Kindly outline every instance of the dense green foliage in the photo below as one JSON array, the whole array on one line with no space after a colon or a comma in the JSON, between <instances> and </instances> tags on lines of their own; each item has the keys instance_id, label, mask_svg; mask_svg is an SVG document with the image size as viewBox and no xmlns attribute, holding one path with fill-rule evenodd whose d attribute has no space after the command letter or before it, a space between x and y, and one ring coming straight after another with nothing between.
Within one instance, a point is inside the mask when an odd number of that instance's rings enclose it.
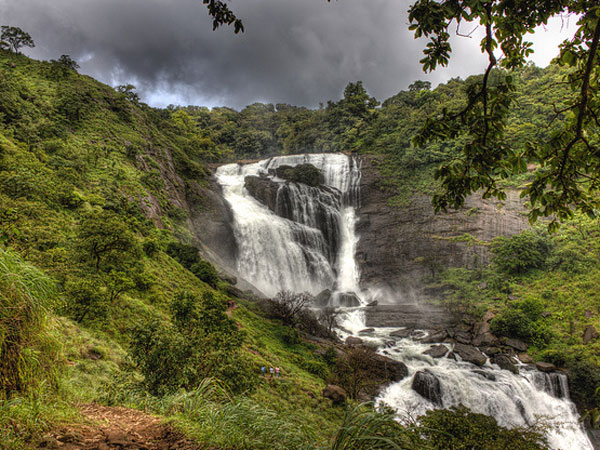
<instances>
[{"instance_id":1,"label":"dense green foliage","mask_svg":"<svg viewBox=\"0 0 600 450\"><path fill-rule=\"evenodd\" d=\"M600 6L591 0L563 0L545 2L490 0L445 0L438 2L418 0L409 9L410 29L419 37L429 38L421 63L425 72L447 64L451 55L450 28L465 23L481 24L485 29L485 35L481 42L481 51L486 54L489 63L483 76L472 84L464 101L437 114L430 116L415 139L416 144L423 145L429 142L443 142L448 139L462 138L459 152L435 172L444 189L432 198L437 209L462 206L467 195L482 189L485 197L495 196L502 201L506 195L500 182L516 174L526 172L528 163L536 166L533 181L521 191L530 201L529 217L533 222L540 216L550 217L549 227L554 230L558 225L557 221L573 217L573 208L594 217L599 205L600 160L598 156L600 99L598 87L600 72ZM527 56L532 53L532 44L526 40L527 34L553 16L561 13L578 14L577 29L574 38L563 42L557 62L569 69L564 81L569 91L564 107L554 109L554 116L564 117L544 140L528 140L518 147L508 141L510 115L517 101L515 76L526 63Z\"/></svg>"},{"instance_id":2,"label":"dense green foliage","mask_svg":"<svg viewBox=\"0 0 600 450\"><path fill-rule=\"evenodd\" d=\"M454 80L434 90L421 81L379 105L358 82L349 84L340 100L317 110L281 105L254 104L238 112L228 108L174 107L158 110L141 103L132 85L110 88L78 74L72 60L38 62L0 50L0 246L21 275L11 278L23 290L2 289L3 302L23 302L25 317L0 316L0 338L27 369L15 377L14 359L1 360L6 392L27 391L48 367L68 367L47 387L21 401L22 410L13 403L0 403L0 432L21 446L9 420L22 414L28 424L27 439L33 439L55 419L46 405L54 401L67 416L70 403L94 401L147 409L172 418L191 435L216 448L273 448L274 440L282 448L351 447L375 441L359 423L382 424L378 437L404 440L405 432L387 416L370 417L373 411L360 409L347 415L318 394L332 373L358 397L367 383L363 360L337 362L333 349L322 356L292 326L313 335L323 331L313 314L281 315L270 321L257 304L238 299L239 309L227 309L233 291L199 252L189 223L190 205L202 209L209 163L281 154L323 151L347 151L378 154L382 178L380 184L399 206L409 202L413 194L432 192L432 166L449 159L460 143L459 138L417 149L409 141L427 115L464 98L473 80ZM546 236L497 242L484 300L499 312L497 323L502 333L519 335L539 345L539 354L558 363L562 357L582 382L574 387L574 396L593 398L583 383L596 383L597 358L586 354L598 345L565 351L564 321L542 319L532 303L516 303L503 312L509 283L536 283L541 272L547 278L539 302L555 314L571 314L578 333L583 325L578 319L588 300L551 288L568 279L582 283L571 294L592 293L591 270L597 269L597 228L589 221L571 224L551 243ZM522 110L509 120L514 143L544 135L551 103L562 97L561 89L547 89L562 77L560 68L525 67L517 82ZM200 395L208 375L229 392L216 399ZM26 281L31 273L56 289L57 295L48 296ZM270 382L259 376L261 366L281 366L283 378ZM44 320L52 321L52 328L65 347L62 355L44 333ZM318 184L320 175L308 166L289 177ZM489 273L463 273L462 286L474 287ZM560 338L548 343L538 327L545 324ZM523 261L515 268L505 255L522 250ZM521 318L516 332L510 315L513 308ZM585 371L574 363L585 352ZM573 310L557 306L572 300ZM526 177L509 181L520 184Z\"/></svg>"},{"instance_id":3,"label":"dense green foliage","mask_svg":"<svg viewBox=\"0 0 600 450\"><path fill-rule=\"evenodd\" d=\"M463 407L458 407L447 410L431 410L419 418L422 428L417 431L424 445L433 450L502 450L510 448L516 450L545 450L547 444L539 428L534 427L509 429L499 426L493 417L475 413Z\"/></svg>"}]
</instances>

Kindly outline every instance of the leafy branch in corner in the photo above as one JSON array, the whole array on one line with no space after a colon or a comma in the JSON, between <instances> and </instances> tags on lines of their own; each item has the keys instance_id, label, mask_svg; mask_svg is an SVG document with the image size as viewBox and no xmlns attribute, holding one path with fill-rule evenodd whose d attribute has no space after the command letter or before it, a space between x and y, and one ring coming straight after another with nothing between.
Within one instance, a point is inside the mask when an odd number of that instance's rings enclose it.
<instances>
[{"instance_id":1,"label":"leafy branch in corner","mask_svg":"<svg viewBox=\"0 0 600 450\"><path fill-rule=\"evenodd\" d=\"M466 88L467 100L462 109L450 111L446 109L429 118L414 139L413 144L417 146L460 136L464 143L453 159L439 168L436 173L442 189L432 200L436 211L462 207L468 194L482 190L484 198L495 197L502 201L507 197L499 181L534 168L534 180L523 189L522 196L528 198L530 205L529 218L532 223L539 217L551 217L550 229L556 229L559 221L571 217L575 208L594 217L600 205L600 153L598 133L600 129L600 97L598 93L600 74L598 47L600 35L600 5L591 0L519 1L495 0L446 0L438 2L419 0L409 10L410 28L417 37L429 37L421 62L426 72L448 64L451 52L449 28L453 23L473 22L485 27L485 35L481 42L481 49L488 57L488 65L484 74ZM567 107L557 113L563 119L561 127L545 142L528 142L521 148L511 148L506 141L506 124L515 100L515 85L512 72L526 65L526 57L532 53L531 44L525 40L525 35L539 25L546 24L550 17L563 13L579 15L577 31L573 39L562 44L557 63L570 68L566 79L572 94Z\"/></svg>"}]
</instances>

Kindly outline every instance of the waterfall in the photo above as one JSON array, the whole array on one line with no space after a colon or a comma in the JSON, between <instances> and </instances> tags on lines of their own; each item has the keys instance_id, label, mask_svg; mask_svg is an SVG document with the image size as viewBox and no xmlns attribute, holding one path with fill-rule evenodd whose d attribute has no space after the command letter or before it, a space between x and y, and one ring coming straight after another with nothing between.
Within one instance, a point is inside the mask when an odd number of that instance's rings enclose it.
<instances>
[{"instance_id":1,"label":"waterfall","mask_svg":"<svg viewBox=\"0 0 600 450\"><path fill-rule=\"evenodd\" d=\"M355 256L358 237L355 231L360 197L360 166L356 160L343 154L311 154L276 157L247 165L233 164L222 166L217 170L216 177L233 212L233 228L238 247L237 272L267 295L273 296L282 290L317 294L326 288L334 291L333 305L344 292L356 292L364 305L365 293L360 290L360 275ZM408 338L396 339L390 336L392 329L378 328L372 337L360 336L378 346L381 353L406 363L410 376L388 387L377 399L396 409L400 420L421 415L431 408L464 405L475 412L493 416L501 426L511 427L532 425L539 419L554 426L546 433L552 448L563 450L592 450L591 444L581 426L575 406L569 399L567 377L560 373L544 373L520 364L520 374L516 375L489 363L479 368L467 362L446 358L435 359L422 353L430 346ZM296 166L308 163L318 168L323 176L323 185L314 187L277 178L276 169L282 166ZM413 375L419 371L427 371L427 377L439 380L439 397L435 405L412 389ZM357 334L364 326L363 307L341 308L341 335ZM254 182L253 196L247 188Z\"/></svg>"},{"instance_id":2,"label":"waterfall","mask_svg":"<svg viewBox=\"0 0 600 450\"><path fill-rule=\"evenodd\" d=\"M355 210L359 201L360 169L356 160L343 154L309 154L276 157L246 165L232 164L222 166L217 170L216 179L223 189L224 197L231 207L234 221L233 226L239 252L236 268L239 274L270 297L282 290L305 291L315 295L326 289L359 293L359 273L354 256L358 238L355 232L356 215ZM298 183L290 183L280 179L274 173L280 166L295 166L308 163L319 169L323 176L323 186L313 187ZM258 182L276 183L276 193L270 208L250 194L245 187L247 177L257 177Z\"/></svg>"},{"instance_id":3,"label":"waterfall","mask_svg":"<svg viewBox=\"0 0 600 450\"><path fill-rule=\"evenodd\" d=\"M479 368L470 363L447 358L435 359L422 353L431 346L408 339L402 339L382 352L393 358L400 360L406 364L409 370L409 376L397 383L390 385L380 396L377 401L382 402L394 408L398 413L400 420L408 420L436 407L448 408L454 406L463 405L477 413L493 416L501 426L510 427L532 425L539 422L551 426L546 435L552 449L569 450L594 450L581 424L575 405L569 400L567 378L563 373L543 373L530 366L517 363L520 373L516 374L499 368L488 361L483 367ZM441 391L441 405L437 405L424 398L412 389L412 379L415 373L424 370L430 372L439 380ZM390 339L383 337L385 330L380 329L381 339Z\"/></svg>"}]
</instances>

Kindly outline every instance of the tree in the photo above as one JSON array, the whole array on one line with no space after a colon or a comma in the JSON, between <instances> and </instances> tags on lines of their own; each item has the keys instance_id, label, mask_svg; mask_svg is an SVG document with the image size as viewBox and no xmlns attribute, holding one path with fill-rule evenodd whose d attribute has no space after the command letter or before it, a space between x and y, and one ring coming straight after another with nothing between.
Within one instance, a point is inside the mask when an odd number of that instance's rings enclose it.
<instances>
[{"instance_id":1,"label":"tree","mask_svg":"<svg viewBox=\"0 0 600 450\"><path fill-rule=\"evenodd\" d=\"M75 71L80 67L76 61L72 59L69 55L61 55L58 60L50 60L51 67L51 74L56 78L66 77L70 72Z\"/></svg>"},{"instance_id":2,"label":"tree","mask_svg":"<svg viewBox=\"0 0 600 450\"><path fill-rule=\"evenodd\" d=\"M214 30L223 25L233 25L235 33L243 32L244 28L241 20L237 18L233 12L229 8L224 1L218 0L203 0L203 2L207 7L210 16L213 17L213 30Z\"/></svg>"},{"instance_id":3,"label":"tree","mask_svg":"<svg viewBox=\"0 0 600 450\"><path fill-rule=\"evenodd\" d=\"M84 261L89 261L96 272L102 271L108 273L134 264L139 253L139 247L131 230L116 214L110 211L102 211L89 213L83 220L78 230L77 247L79 253Z\"/></svg>"},{"instance_id":4,"label":"tree","mask_svg":"<svg viewBox=\"0 0 600 450\"><path fill-rule=\"evenodd\" d=\"M292 327L296 327L300 321L303 311L309 307L313 300L313 298L308 292L299 293L295 293L291 291L280 291L272 302L271 307L271 313L274 317L280 319L285 324Z\"/></svg>"},{"instance_id":5,"label":"tree","mask_svg":"<svg viewBox=\"0 0 600 450\"><path fill-rule=\"evenodd\" d=\"M489 62L485 73L466 89L466 101L457 108L439 110L428 119L414 140L416 146L462 136L465 142L453 159L440 167L435 174L443 190L432 198L436 211L462 207L467 195L482 189L484 198L495 197L501 200L507 198L499 181L526 170L529 165L535 165L534 179L522 192L530 201L529 217L532 222L541 216L551 216L550 229L558 228L558 221L572 217L572 206L594 217L600 204L600 118L600 66L599 62L600 24L600 5L594 0L557 0L552 2L523 0L508 2L504 0L443 0L438 2L418 0L409 9L410 28L419 37L429 37L421 62L425 72L448 64L451 55L450 28L455 26L459 35L461 25L472 22L481 24L486 33L480 45ZM530 43L525 40L525 35L539 25L546 23L550 17L561 13L580 14L574 39L562 43L557 62L569 68L565 81L569 84L572 95L566 108L555 109L554 116L564 121L546 142L529 141L521 148L514 148L506 142L506 122L515 98L514 71L526 65L526 58L532 51ZM503 57L496 57L498 49Z\"/></svg>"},{"instance_id":6,"label":"tree","mask_svg":"<svg viewBox=\"0 0 600 450\"><path fill-rule=\"evenodd\" d=\"M35 47L35 43L29 34L18 27L6 26L1 27L0 39L3 43L5 48L14 51L16 55L19 53L19 49L23 47L28 47L32 48Z\"/></svg>"}]
</instances>

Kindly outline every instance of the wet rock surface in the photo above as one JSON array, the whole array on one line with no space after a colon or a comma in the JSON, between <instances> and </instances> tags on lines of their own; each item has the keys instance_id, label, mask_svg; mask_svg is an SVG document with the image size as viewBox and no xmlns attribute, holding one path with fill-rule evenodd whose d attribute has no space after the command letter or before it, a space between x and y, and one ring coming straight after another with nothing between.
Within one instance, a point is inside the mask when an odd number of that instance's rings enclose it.
<instances>
[{"instance_id":1,"label":"wet rock surface","mask_svg":"<svg viewBox=\"0 0 600 450\"><path fill-rule=\"evenodd\" d=\"M345 390L339 386L335 385L327 385L322 392L323 397L330 399L334 404L338 404L346 402L347 395Z\"/></svg>"},{"instance_id":2,"label":"wet rock surface","mask_svg":"<svg viewBox=\"0 0 600 450\"><path fill-rule=\"evenodd\" d=\"M442 394L440 382L438 378L434 374L427 370L423 370L415 373L411 386L414 391L437 406L443 406L442 401Z\"/></svg>"},{"instance_id":3,"label":"wet rock surface","mask_svg":"<svg viewBox=\"0 0 600 450\"><path fill-rule=\"evenodd\" d=\"M439 344L439 345L432 346L427 350L423 352L423 354L428 355L434 358L440 358L446 355L449 351L447 347L443 345Z\"/></svg>"},{"instance_id":4,"label":"wet rock surface","mask_svg":"<svg viewBox=\"0 0 600 450\"><path fill-rule=\"evenodd\" d=\"M468 234L478 240L489 241L496 237L517 234L529 227L526 217L521 214L523 202L518 191L508 191L504 205L500 210L496 201L482 200L480 196L469 196L461 210L435 215L428 196L416 194L401 207L390 207L389 200L395 193L382 189L381 184L382 176L379 168L383 158L369 154L362 158L360 191L361 197L357 230L360 237L357 249L357 259L360 267L362 284L387 288L399 298L420 298L425 293L421 280L425 277L431 277L432 269L436 264L448 267L471 267L475 264L486 264L489 260L489 246L469 243L452 238Z\"/></svg>"},{"instance_id":5,"label":"wet rock surface","mask_svg":"<svg viewBox=\"0 0 600 450\"><path fill-rule=\"evenodd\" d=\"M365 319L367 327L404 327L416 329L438 329L454 325L455 321L447 309L435 306L422 304L397 304L395 305L378 305L365 309Z\"/></svg>"},{"instance_id":6,"label":"wet rock surface","mask_svg":"<svg viewBox=\"0 0 600 450\"><path fill-rule=\"evenodd\" d=\"M462 360L472 363L476 365L481 366L486 362L487 358L483 353L473 346L457 343L452 351L463 359Z\"/></svg>"}]
</instances>

